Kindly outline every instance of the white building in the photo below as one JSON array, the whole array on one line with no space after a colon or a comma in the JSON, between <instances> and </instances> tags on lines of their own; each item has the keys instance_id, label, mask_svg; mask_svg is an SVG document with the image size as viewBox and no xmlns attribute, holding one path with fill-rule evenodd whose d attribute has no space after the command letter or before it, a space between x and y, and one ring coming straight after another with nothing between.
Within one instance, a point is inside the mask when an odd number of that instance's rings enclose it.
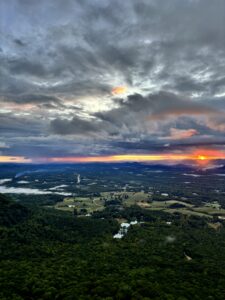
<instances>
[{"instance_id":1,"label":"white building","mask_svg":"<svg viewBox=\"0 0 225 300\"><path fill-rule=\"evenodd\" d=\"M139 223L137 221L133 221L129 223L121 223L120 228L118 233L113 236L113 238L120 239L126 234L127 234L128 230L131 225L135 225Z\"/></svg>"}]
</instances>

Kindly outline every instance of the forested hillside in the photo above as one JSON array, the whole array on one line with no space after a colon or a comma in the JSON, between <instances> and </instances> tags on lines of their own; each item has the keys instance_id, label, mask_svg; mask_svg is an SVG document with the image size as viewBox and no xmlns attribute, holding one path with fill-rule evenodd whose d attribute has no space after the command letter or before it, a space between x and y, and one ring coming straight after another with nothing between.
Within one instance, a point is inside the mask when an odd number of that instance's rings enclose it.
<instances>
[{"instance_id":1,"label":"forested hillside","mask_svg":"<svg viewBox=\"0 0 225 300\"><path fill-rule=\"evenodd\" d=\"M28 209L25 207L19 204L12 201L8 197L1 194L0 195L0 226L9 226L14 225L25 220L28 217L29 213Z\"/></svg>"},{"instance_id":2,"label":"forested hillside","mask_svg":"<svg viewBox=\"0 0 225 300\"><path fill-rule=\"evenodd\" d=\"M135 218L135 214L139 213L140 222L129 229L127 235L121 240L113 239L113 235L119 230L119 224L108 212L90 217L76 217L71 214L57 211L53 209L25 207L1 195L1 225L0 229L1 239L1 260L0 299L4 300L41 299L63 299L67 300L80 299L175 299L183 300L188 299L224 299L225 291L225 231L223 227L215 229L210 227L205 219L150 212L133 207L123 212L123 216L130 220Z\"/></svg>"}]
</instances>

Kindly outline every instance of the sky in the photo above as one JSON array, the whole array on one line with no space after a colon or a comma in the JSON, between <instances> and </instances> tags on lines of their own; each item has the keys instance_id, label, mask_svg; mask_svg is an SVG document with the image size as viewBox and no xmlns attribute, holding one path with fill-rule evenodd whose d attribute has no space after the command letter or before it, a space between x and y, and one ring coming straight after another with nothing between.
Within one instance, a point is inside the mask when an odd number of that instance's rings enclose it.
<instances>
[{"instance_id":1,"label":"sky","mask_svg":"<svg viewBox=\"0 0 225 300\"><path fill-rule=\"evenodd\" d=\"M123 155L133 160L144 155L163 157L181 157L187 154L203 155L205 152L224 159L225 147L225 0L219 0L38 0L0 0L0 161L26 162L75 160L81 157L111 158Z\"/></svg>"}]
</instances>

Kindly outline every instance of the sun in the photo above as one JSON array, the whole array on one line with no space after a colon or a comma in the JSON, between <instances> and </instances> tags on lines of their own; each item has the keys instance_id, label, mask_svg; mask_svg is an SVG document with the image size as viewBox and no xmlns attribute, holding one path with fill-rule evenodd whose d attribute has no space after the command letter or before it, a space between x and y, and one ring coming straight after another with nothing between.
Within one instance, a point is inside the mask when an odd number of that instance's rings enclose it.
<instances>
[{"instance_id":1,"label":"sun","mask_svg":"<svg viewBox=\"0 0 225 300\"><path fill-rule=\"evenodd\" d=\"M204 155L198 155L197 159L203 161L207 160L207 157Z\"/></svg>"},{"instance_id":2,"label":"sun","mask_svg":"<svg viewBox=\"0 0 225 300\"><path fill-rule=\"evenodd\" d=\"M207 155L203 154L198 154L196 158L197 163L202 166L205 166L209 164L211 160L211 157Z\"/></svg>"}]
</instances>

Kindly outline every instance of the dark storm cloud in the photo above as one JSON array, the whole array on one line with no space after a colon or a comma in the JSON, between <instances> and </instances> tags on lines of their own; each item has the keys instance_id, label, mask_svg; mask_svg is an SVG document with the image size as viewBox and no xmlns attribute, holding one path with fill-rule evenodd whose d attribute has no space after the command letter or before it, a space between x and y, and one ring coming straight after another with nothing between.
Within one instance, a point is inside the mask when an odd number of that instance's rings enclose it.
<instances>
[{"instance_id":1,"label":"dark storm cloud","mask_svg":"<svg viewBox=\"0 0 225 300\"><path fill-rule=\"evenodd\" d=\"M184 99L180 96L165 92L161 92L156 94L151 94L145 97L139 94L130 95L126 100L118 99L119 107L113 109L106 112L96 113L94 114L94 118L90 120L83 120L79 118L74 118L71 120L56 119L51 122L51 128L54 133L65 135L68 134L83 134L83 135L91 133L100 134L101 132L105 132L109 135L128 136L132 133L135 137L142 133L148 134L148 130L152 134L150 126L151 121L156 122L163 118L165 122L172 116L182 116L205 115L214 115L221 112L215 108L217 107L212 107L203 103L191 101L190 99Z\"/></svg>"},{"instance_id":2,"label":"dark storm cloud","mask_svg":"<svg viewBox=\"0 0 225 300\"><path fill-rule=\"evenodd\" d=\"M0 132L1 138L6 137L14 137L21 136L25 137L35 135L39 135L45 126L45 124L39 120L34 118L35 117L31 118L30 116L24 117L14 116L8 113L9 114L4 113L6 114L0 114Z\"/></svg>"},{"instance_id":3,"label":"dark storm cloud","mask_svg":"<svg viewBox=\"0 0 225 300\"><path fill-rule=\"evenodd\" d=\"M64 119L58 118L60 119L54 119L50 124L50 131L55 134L64 135L70 135L87 136L85 137L92 136L100 139L118 135L120 134L120 132L116 125L107 123L102 120L99 120L95 118L89 120L85 120L78 117L75 117L71 120Z\"/></svg>"},{"instance_id":4,"label":"dark storm cloud","mask_svg":"<svg viewBox=\"0 0 225 300\"><path fill-rule=\"evenodd\" d=\"M20 74L27 75L31 75L40 77L45 75L47 71L45 68L46 67L38 62L31 61L24 59L13 59L9 61L8 62L8 70L12 73L19 75Z\"/></svg>"},{"instance_id":5,"label":"dark storm cloud","mask_svg":"<svg viewBox=\"0 0 225 300\"><path fill-rule=\"evenodd\" d=\"M90 134L100 130L99 129L98 126L93 122L92 121L88 121L77 118L73 118L72 120L58 119L53 120L51 123L51 128L53 132L59 134L63 135L74 134L82 135L85 134Z\"/></svg>"},{"instance_id":6,"label":"dark storm cloud","mask_svg":"<svg viewBox=\"0 0 225 300\"><path fill-rule=\"evenodd\" d=\"M221 63L224 57L224 40L225 4L223 0L218 0L217 5L208 0L196 1L126 1L122 3L118 1L69 1L31 1L14 1L15 7L11 7L11 18L16 16L15 25L21 20L22 24L18 24L20 31L13 27L7 38L10 44L10 35L13 42L23 41L23 49L13 49L9 44L4 51L2 61L6 60L4 66L7 70L9 83L13 92L15 85L14 81L20 79L22 92L30 88L31 82L24 82L22 76L29 75L39 78L51 80L63 80L67 78L59 87L65 93L75 93L79 91L87 94L91 91L100 89L99 79L108 74L113 75L116 71L130 85L140 84L145 80L150 79L156 81L164 77L168 79L162 84L176 90L188 92L195 90L207 93L216 92L222 85L221 79L222 69ZM211 70L211 77L218 82L218 88L212 87L213 81L202 83L199 79L191 78L191 74L185 74L185 65L194 72ZM58 88L50 86L42 90L47 93ZM12 26L3 16L2 29L8 25ZM110 81L102 91L108 92L110 88ZM156 70L159 64L163 67L158 74ZM93 88L88 89L88 81ZM6 4L2 7L7 11ZM96 84L96 89L92 86Z\"/></svg>"},{"instance_id":7,"label":"dark storm cloud","mask_svg":"<svg viewBox=\"0 0 225 300\"><path fill-rule=\"evenodd\" d=\"M212 114L218 112L215 108L208 106L203 103L191 101L190 99L186 99L174 94L162 91L162 92L155 94L151 94L145 97L139 94L130 95L126 101L121 101L120 107L104 113L96 113L95 115L102 120L110 122L114 124L121 124L126 120L132 122L138 121L143 122L147 120L155 120L172 115L191 115Z\"/></svg>"},{"instance_id":8,"label":"dark storm cloud","mask_svg":"<svg viewBox=\"0 0 225 300\"><path fill-rule=\"evenodd\" d=\"M160 142L147 141L133 142L125 142L121 141L113 143L113 146L122 149L136 151L138 150L144 152L167 152L170 150L182 150L196 148L200 147L203 148L208 148L217 146L220 147L224 147L225 149L225 139L222 141L218 141L215 139L213 140L207 141L198 141L186 143L172 142L171 144L167 144Z\"/></svg>"},{"instance_id":9,"label":"dark storm cloud","mask_svg":"<svg viewBox=\"0 0 225 300\"><path fill-rule=\"evenodd\" d=\"M6 102L13 102L19 104L26 104L30 103L37 104L48 104L52 103L60 105L61 101L58 97L54 96L37 94L22 94L17 96L13 95L6 97L8 98L4 97L3 98L2 100Z\"/></svg>"},{"instance_id":10,"label":"dark storm cloud","mask_svg":"<svg viewBox=\"0 0 225 300\"><path fill-rule=\"evenodd\" d=\"M26 45L25 44L22 40L18 39L15 39L14 41L16 45L17 43L17 45L22 47Z\"/></svg>"},{"instance_id":11,"label":"dark storm cloud","mask_svg":"<svg viewBox=\"0 0 225 300\"><path fill-rule=\"evenodd\" d=\"M21 154L26 147L26 154L39 152L46 155L52 151L48 141L52 141L52 134L60 136L60 139L70 136L79 141L75 151L91 151L87 144L92 138L97 145L95 151L101 153L105 151L118 151L121 142L128 143L133 140L137 151L143 149L146 140L153 147L159 148L171 138L170 129L183 130L196 130L198 137L190 137L190 144L206 143L206 138L219 147L225 131L224 105L225 85L224 69L225 65L225 0L212 1L208 0L130 0L124 1L112 0L47 0L3 0L0 4L0 34L1 38L0 59L0 129L2 136L9 137L12 147L20 149ZM112 88L120 85L127 86L127 95L118 100L111 96ZM25 144L20 141L29 136L40 137L44 143L41 147L31 139ZM62 142L62 149L58 140L58 151L70 152L71 143L67 140ZM36 109L23 111L23 106L33 105ZM108 106L109 98L113 102Z\"/></svg>"}]
</instances>

